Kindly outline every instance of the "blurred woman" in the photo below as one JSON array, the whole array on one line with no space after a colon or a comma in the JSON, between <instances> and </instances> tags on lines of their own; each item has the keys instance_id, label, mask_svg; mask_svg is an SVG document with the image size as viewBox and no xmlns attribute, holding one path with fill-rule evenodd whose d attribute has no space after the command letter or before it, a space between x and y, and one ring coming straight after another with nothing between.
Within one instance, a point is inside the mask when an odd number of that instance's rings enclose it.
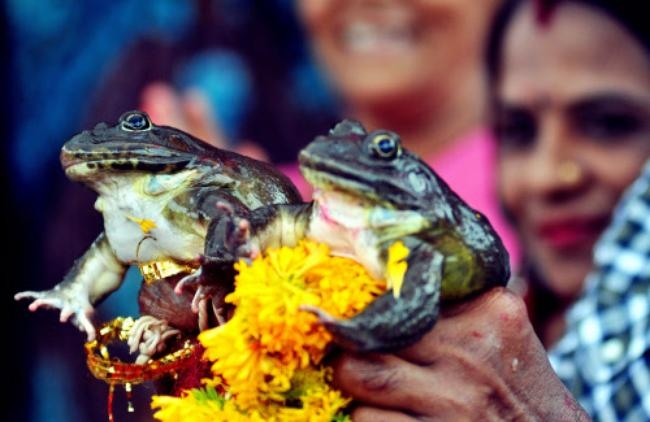
<instances>
[{"instance_id":1,"label":"blurred woman","mask_svg":"<svg viewBox=\"0 0 650 422\"><path fill-rule=\"evenodd\" d=\"M617 239L635 239L620 247L608 242L599 243L599 265L585 296L572 309L570 331L564 332L564 311L577 301L592 265L592 248L612 216L613 208L650 156L650 44L641 3L621 0L563 0L549 1L517 0L508 2L499 13L489 43L488 65L495 126L499 143L499 189L505 206L521 234L527 264L523 275L530 281L530 310L516 294L497 288L468 302L444 309L441 320L418 344L390 356L341 355L335 366L335 381L340 388L357 399L354 421L419 419L466 420L524 420L649 420L647 405L650 388L647 255L633 267L619 264L631 261L626 249L648 250L648 236L631 236L647 229L646 216L636 214L633 226L617 225ZM563 336L553 357L562 381L554 371L544 350ZM631 285L629 295L615 294L615 289ZM615 272L607 263L618 262ZM527 317L529 311L538 334Z\"/></svg>"},{"instance_id":2,"label":"blurred woman","mask_svg":"<svg viewBox=\"0 0 650 422\"><path fill-rule=\"evenodd\" d=\"M643 164L650 155L650 56L648 30L646 26L635 27L636 9L604 1L563 1L557 6L535 11L535 5L529 2L513 12L510 22L493 41L490 59L490 77L494 100L494 119L499 148L499 190L504 206L515 225L523 243L527 264L523 275L529 283L528 297L534 324L544 344L550 347L562 333L564 311L581 292L584 279L591 267L593 246L610 220L613 209L625 188L637 177Z\"/></svg>"}]
</instances>

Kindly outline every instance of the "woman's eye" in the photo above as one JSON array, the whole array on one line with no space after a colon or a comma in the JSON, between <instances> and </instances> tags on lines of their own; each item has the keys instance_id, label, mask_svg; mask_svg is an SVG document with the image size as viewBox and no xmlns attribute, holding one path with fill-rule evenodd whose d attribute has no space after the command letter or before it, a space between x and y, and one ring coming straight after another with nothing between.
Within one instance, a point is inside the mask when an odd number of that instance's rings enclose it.
<instances>
[{"instance_id":1,"label":"woman's eye","mask_svg":"<svg viewBox=\"0 0 650 422\"><path fill-rule=\"evenodd\" d=\"M595 140L615 140L621 138L625 138L637 134L646 126L641 118L637 115L625 112L609 112L587 111L578 114L575 119L576 128L584 135Z\"/></svg>"},{"instance_id":2,"label":"woman's eye","mask_svg":"<svg viewBox=\"0 0 650 422\"><path fill-rule=\"evenodd\" d=\"M650 126L650 114L647 107L642 101L632 100L624 96L611 94L591 97L583 100L570 107L568 112L571 123L576 131L586 137L598 141L613 141L641 134Z\"/></svg>"},{"instance_id":3,"label":"woman's eye","mask_svg":"<svg viewBox=\"0 0 650 422\"><path fill-rule=\"evenodd\" d=\"M501 147L517 149L530 146L535 140L537 132L537 125L533 116L528 112L521 110L509 110L501 112L498 116L494 124L494 129L498 142Z\"/></svg>"}]
</instances>

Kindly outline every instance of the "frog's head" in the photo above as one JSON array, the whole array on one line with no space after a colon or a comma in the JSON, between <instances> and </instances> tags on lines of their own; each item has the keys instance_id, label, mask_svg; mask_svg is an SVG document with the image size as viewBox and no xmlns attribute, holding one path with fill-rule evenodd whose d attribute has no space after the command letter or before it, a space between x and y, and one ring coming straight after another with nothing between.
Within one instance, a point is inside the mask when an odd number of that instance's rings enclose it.
<instances>
[{"instance_id":1,"label":"frog's head","mask_svg":"<svg viewBox=\"0 0 650 422\"><path fill-rule=\"evenodd\" d=\"M305 177L316 190L325 192L334 191L371 203L378 204L388 208L422 210L434 202L447 204L448 188L444 181L435 175L429 166L412 153L402 147L399 136L395 133L387 130L376 130L368 133L360 123L352 120L344 120L335 126L327 136L319 136L300 153L299 158L301 169Z\"/></svg>"},{"instance_id":2,"label":"frog's head","mask_svg":"<svg viewBox=\"0 0 650 422\"><path fill-rule=\"evenodd\" d=\"M98 178L98 173L111 174L118 172L126 172L141 171L151 173L173 173L190 166L205 157L215 155L215 148L175 128L154 125L147 114L141 111L130 111L123 114L115 127L100 122L94 129L81 132L65 143L60 154L61 162L69 179L81 181L91 181Z\"/></svg>"}]
</instances>

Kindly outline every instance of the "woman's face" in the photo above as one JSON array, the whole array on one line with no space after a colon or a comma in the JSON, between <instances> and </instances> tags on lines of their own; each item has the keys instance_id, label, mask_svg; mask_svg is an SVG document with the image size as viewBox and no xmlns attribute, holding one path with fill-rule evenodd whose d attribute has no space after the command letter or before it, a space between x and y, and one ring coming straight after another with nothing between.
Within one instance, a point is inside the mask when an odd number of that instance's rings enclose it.
<instances>
[{"instance_id":1,"label":"woman's face","mask_svg":"<svg viewBox=\"0 0 650 422\"><path fill-rule=\"evenodd\" d=\"M299 13L310 38L314 53L341 95L346 102L362 103L384 102L424 92L440 95L435 89L444 89L463 69L480 67L481 42L498 0L298 0Z\"/></svg>"},{"instance_id":2,"label":"woman's face","mask_svg":"<svg viewBox=\"0 0 650 422\"><path fill-rule=\"evenodd\" d=\"M547 285L558 295L569 299L579 293L584 279L590 268L594 243L609 221L613 209L625 188L639 175L641 167L650 154L650 61L642 48L633 37L602 14L583 5L569 3L557 7L548 22L540 23L534 20L531 6L525 6L518 12L505 38L502 74L496 90L497 104L495 125L499 139L500 159L499 189L505 206L520 231L527 255Z\"/></svg>"}]
</instances>

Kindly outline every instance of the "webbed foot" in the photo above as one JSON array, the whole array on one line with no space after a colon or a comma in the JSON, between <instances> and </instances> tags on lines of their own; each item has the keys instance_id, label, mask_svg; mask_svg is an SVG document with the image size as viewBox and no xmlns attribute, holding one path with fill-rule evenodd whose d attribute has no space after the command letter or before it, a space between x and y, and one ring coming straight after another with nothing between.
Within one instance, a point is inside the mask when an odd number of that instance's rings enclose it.
<instances>
[{"instance_id":1,"label":"webbed foot","mask_svg":"<svg viewBox=\"0 0 650 422\"><path fill-rule=\"evenodd\" d=\"M236 207L229 203L221 201L215 205L219 211L218 216L214 217L208 229L207 241L205 248L205 253L206 259L215 262L235 262L241 258L250 259L254 258L259 254L259 250L255 248L251 241L251 225L248 219L249 211L241 207Z\"/></svg>"},{"instance_id":2,"label":"webbed foot","mask_svg":"<svg viewBox=\"0 0 650 422\"><path fill-rule=\"evenodd\" d=\"M384 348L383 345L379 345L372 337L372 333L367 332L364 328L351 319L342 319L334 317L325 311L315 306L309 305L302 305L299 309L312 313L317 316L320 323L332 334L334 342L345 349L355 351L377 351Z\"/></svg>"},{"instance_id":3,"label":"webbed foot","mask_svg":"<svg viewBox=\"0 0 650 422\"><path fill-rule=\"evenodd\" d=\"M410 345L417 341L434 326L438 315L443 259L442 254L429 250L426 255L409 257L409 268L407 272L406 281L402 287L399 297L395 297L391 290L379 296L360 313L348 319L336 318L319 308L309 305L303 305L300 309L313 313L332 335L335 343L348 350L363 352L391 352Z\"/></svg>"},{"instance_id":4,"label":"webbed foot","mask_svg":"<svg viewBox=\"0 0 650 422\"><path fill-rule=\"evenodd\" d=\"M14 295L14 300L33 299L28 309L33 312L40 308L53 309L60 309L60 322L64 323L69 321L81 331L86 333L88 342L94 340L96 336L96 330L91 320L94 310L86 295L63 288L57 287L50 290L42 291L28 291L20 292Z\"/></svg>"},{"instance_id":5,"label":"webbed foot","mask_svg":"<svg viewBox=\"0 0 650 422\"><path fill-rule=\"evenodd\" d=\"M143 364L150 360L154 355L163 352L166 347L166 341L180 334L181 331L168 325L167 321L161 320L149 315L145 315L137 319L131 329L127 342L130 353L134 353L138 352L139 354L135 361L136 364Z\"/></svg>"}]
</instances>

